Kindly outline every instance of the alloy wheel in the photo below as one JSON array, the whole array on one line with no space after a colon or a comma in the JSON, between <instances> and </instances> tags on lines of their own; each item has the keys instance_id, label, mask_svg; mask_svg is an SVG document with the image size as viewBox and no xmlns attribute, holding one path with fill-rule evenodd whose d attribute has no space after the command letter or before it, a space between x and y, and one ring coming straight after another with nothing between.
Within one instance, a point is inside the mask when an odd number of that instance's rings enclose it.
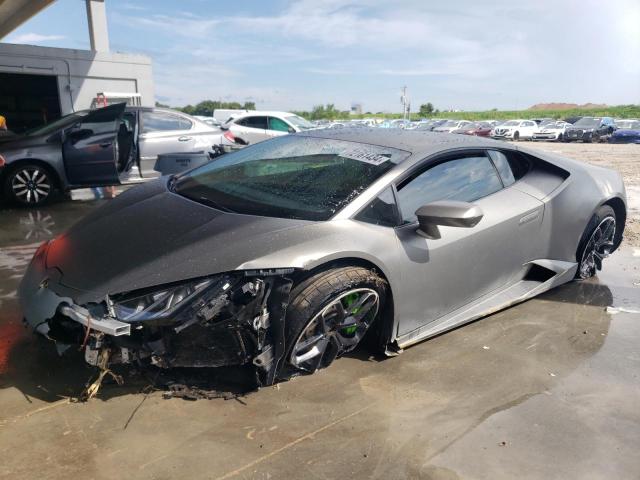
<instances>
[{"instance_id":1,"label":"alloy wheel","mask_svg":"<svg viewBox=\"0 0 640 480\"><path fill-rule=\"evenodd\" d=\"M300 369L312 372L329 364L336 358L354 349L360 341L375 318L379 308L379 295L375 290L366 288L357 288L343 293L324 307L316 314L299 335L293 347L290 359L291 364Z\"/></svg>"},{"instance_id":2,"label":"alloy wheel","mask_svg":"<svg viewBox=\"0 0 640 480\"><path fill-rule=\"evenodd\" d=\"M583 253L579 268L579 277L585 279L595 275L596 272L602 269L602 263L604 258L608 257L614 245L614 240L616 228L616 223L615 218L611 216L606 216L600 223L593 232L586 245Z\"/></svg>"},{"instance_id":3,"label":"alloy wheel","mask_svg":"<svg viewBox=\"0 0 640 480\"><path fill-rule=\"evenodd\" d=\"M25 204L35 204L40 203L48 197L51 191L52 186L48 174L42 168L35 166L28 166L17 171L13 176L11 180L11 186L12 192L16 199Z\"/></svg>"}]
</instances>

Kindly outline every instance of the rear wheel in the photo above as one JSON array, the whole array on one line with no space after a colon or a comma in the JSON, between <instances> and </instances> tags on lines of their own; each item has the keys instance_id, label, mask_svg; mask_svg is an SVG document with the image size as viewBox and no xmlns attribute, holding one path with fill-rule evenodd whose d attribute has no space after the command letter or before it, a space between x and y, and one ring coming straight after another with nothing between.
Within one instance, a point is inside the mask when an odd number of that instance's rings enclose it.
<instances>
[{"instance_id":1,"label":"rear wheel","mask_svg":"<svg viewBox=\"0 0 640 480\"><path fill-rule=\"evenodd\" d=\"M589 278L595 275L602 268L603 260L613 251L616 231L616 216L614 211L610 206L606 205L599 208L592 218L586 230L577 253L577 259L580 262L576 274L576 278L583 279Z\"/></svg>"},{"instance_id":2,"label":"rear wheel","mask_svg":"<svg viewBox=\"0 0 640 480\"><path fill-rule=\"evenodd\" d=\"M372 271L361 267L342 267L321 272L304 281L292 291L292 300L287 311L286 327L287 363L280 374L280 378L286 378L297 373L313 373L319 369L328 367L334 360L356 348L382 309L385 299L387 286L385 281Z\"/></svg>"},{"instance_id":3,"label":"rear wheel","mask_svg":"<svg viewBox=\"0 0 640 480\"><path fill-rule=\"evenodd\" d=\"M21 205L28 206L37 206L46 203L50 198L53 192L54 186L53 178L50 172L45 168L38 164L24 164L15 168L8 173L5 180L4 189L5 196L8 200Z\"/></svg>"}]
</instances>

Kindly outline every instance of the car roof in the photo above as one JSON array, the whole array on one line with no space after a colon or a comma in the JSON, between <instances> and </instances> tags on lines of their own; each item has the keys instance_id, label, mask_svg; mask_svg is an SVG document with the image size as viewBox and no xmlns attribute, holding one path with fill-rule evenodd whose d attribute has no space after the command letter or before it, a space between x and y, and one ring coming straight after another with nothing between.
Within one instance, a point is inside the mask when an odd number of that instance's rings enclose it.
<instances>
[{"instance_id":1,"label":"car roof","mask_svg":"<svg viewBox=\"0 0 640 480\"><path fill-rule=\"evenodd\" d=\"M511 149L505 142L473 136L432 132L421 130L388 129L370 128L352 128L347 127L340 129L332 129L312 130L293 134L299 136L356 142L393 148L405 151L413 154L406 160L413 159L412 163L433 154L459 148L480 149L492 148Z\"/></svg>"},{"instance_id":2,"label":"car roof","mask_svg":"<svg viewBox=\"0 0 640 480\"><path fill-rule=\"evenodd\" d=\"M241 113L234 115L230 115L235 119L242 118L248 116L276 116L280 117L289 116L295 116L295 114L290 112L278 111L260 111L256 110L254 111L250 111Z\"/></svg>"}]
</instances>

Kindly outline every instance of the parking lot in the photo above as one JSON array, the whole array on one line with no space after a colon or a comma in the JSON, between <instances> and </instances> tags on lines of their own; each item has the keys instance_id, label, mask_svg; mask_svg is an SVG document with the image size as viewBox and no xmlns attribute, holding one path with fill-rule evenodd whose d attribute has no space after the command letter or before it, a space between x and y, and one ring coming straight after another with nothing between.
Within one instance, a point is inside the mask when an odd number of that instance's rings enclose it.
<instances>
[{"instance_id":1,"label":"parking lot","mask_svg":"<svg viewBox=\"0 0 640 480\"><path fill-rule=\"evenodd\" d=\"M329 369L240 397L194 401L166 399L142 376L122 386L105 385L96 398L84 404L74 401L92 372L75 358L59 358L53 347L24 330L16 297L17 284L38 244L68 228L75 220L109 199L93 200L89 192L77 192L75 201L63 200L36 210L0 209L0 443L4 446L0 470L0 478L71 477L104 479L121 477L125 471L132 478L334 478L338 477L455 479L460 478L637 478L640 466L637 448L640 443L640 354L640 148L636 145L526 143L522 146L538 148L619 170L624 175L629 201L629 217L623 247L606 261L603 273L587 281L566 284L536 298L406 350L402 355L381 361L361 351L340 360Z\"/></svg>"}]
</instances>

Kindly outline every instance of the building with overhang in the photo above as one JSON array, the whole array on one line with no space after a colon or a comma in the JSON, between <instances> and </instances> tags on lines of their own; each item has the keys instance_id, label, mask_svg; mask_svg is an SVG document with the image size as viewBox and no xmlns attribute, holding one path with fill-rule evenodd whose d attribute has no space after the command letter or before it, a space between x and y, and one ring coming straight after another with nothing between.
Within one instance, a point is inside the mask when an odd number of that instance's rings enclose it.
<instances>
[{"instance_id":1,"label":"building with overhang","mask_svg":"<svg viewBox=\"0 0 640 480\"><path fill-rule=\"evenodd\" d=\"M110 95L119 97L130 96L144 106L153 106L155 102L151 59L145 55L110 52L105 0L85 0L90 43L90 50L83 50L5 43L1 40L33 16L52 4L55 0L0 0L0 115L6 118L9 129L18 132L49 122L74 111L95 107L97 102L104 102L104 98L97 96L106 92L107 103Z\"/></svg>"}]
</instances>

